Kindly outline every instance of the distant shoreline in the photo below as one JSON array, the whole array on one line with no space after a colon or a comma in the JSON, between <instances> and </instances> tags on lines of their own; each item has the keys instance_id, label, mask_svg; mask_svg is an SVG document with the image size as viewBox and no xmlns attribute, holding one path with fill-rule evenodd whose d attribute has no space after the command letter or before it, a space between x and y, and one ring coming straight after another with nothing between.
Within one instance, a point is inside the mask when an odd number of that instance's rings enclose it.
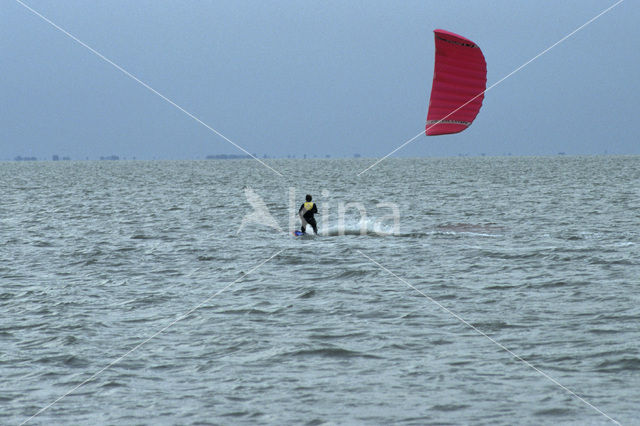
<instances>
[{"instance_id":1,"label":"distant shoreline","mask_svg":"<svg viewBox=\"0 0 640 426\"><path fill-rule=\"evenodd\" d=\"M40 158L33 156L17 156L12 159L8 158L0 159L0 162L31 163L37 162L41 163L68 162L119 162L142 161L204 161L227 160L252 160L256 159L263 160L333 160L337 159L360 160L378 160L384 157L346 156L342 157L338 156L297 156L293 155L276 157L265 156L259 157L258 156L252 157L248 155L228 154L217 154L213 155L208 155L203 158L150 158L122 157L115 155L92 158L84 158L74 159L68 156L57 158ZM640 153L617 154L613 153L585 154L567 154L563 152L553 154L537 154L519 155L510 153L497 155L481 154L461 154L445 156L423 156L391 157L388 159L435 159L458 158L523 158L544 157L555 158L562 157L566 158L587 157L605 157L638 156Z\"/></svg>"}]
</instances>

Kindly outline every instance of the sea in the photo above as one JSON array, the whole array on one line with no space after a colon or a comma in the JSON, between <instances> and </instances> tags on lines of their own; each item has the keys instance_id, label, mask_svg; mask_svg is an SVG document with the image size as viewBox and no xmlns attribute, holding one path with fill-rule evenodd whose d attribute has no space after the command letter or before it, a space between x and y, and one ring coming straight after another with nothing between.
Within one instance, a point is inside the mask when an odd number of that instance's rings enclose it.
<instances>
[{"instance_id":1,"label":"sea","mask_svg":"<svg viewBox=\"0 0 640 426\"><path fill-rule=\"evenodd\" d=\"M553 156L529 157L389 158L365 171L376 160L363 158L171 161L0 162L0 424L307 425L363 424L440 425L640 424L640 156ZM292 236L300 224L297 212L307 193L318 206L318 235Z\"/></svg>"}]
</instances>

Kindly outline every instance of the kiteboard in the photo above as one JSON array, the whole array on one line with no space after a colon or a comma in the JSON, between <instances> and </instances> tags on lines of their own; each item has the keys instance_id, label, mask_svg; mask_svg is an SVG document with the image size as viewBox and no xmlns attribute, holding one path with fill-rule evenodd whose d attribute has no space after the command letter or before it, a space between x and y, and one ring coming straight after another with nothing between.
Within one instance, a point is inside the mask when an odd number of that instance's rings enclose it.
<instances>
[{"instance_id":1,"label":"kiteboard","mask_svg":"<svg viewBox=\"0 0 640 426\"><path fill-rule=\"evenodd\" d=\"M296 237L303 239L314 239L317 235L312 232L309 233L303 232L299 230L296 230L292 232L292 234L295 238Z\"/></svg>"}]
</instances>

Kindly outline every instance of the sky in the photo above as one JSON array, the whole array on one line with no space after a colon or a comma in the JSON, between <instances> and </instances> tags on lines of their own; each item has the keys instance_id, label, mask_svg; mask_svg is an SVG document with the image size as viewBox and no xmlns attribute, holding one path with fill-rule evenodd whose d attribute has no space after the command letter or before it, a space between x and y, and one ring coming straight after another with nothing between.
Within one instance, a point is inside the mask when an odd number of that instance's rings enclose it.
<instances>
[{"instance_id":1,"label":"sky","mask_svg":"<svg viewBox=\"0 0 640 426\"><path fill-rule=\"evenodd\" d=\"M153 0L94 2L67 0L20 0L240 146L257 156L336 157L382 157L424 129L434 66L433 29L440 28L464 35L480 46L488 63L488 88L616 2L607 0L470 1L377 1L373 0L327 1L165 1ZM4 0L0 6L0 161L26 155L48 160L55 154L76 159L93 159L110 155L142 159L201 159L211 154L239 154L243 152L13 0ZM420 137L393 155L407 157L474 155L551 155L640 154L636 115L640 101L640 7L637 1L627 0L488 91L482 109L472 126L457 135Z\"/></svg>"}]
</instances>

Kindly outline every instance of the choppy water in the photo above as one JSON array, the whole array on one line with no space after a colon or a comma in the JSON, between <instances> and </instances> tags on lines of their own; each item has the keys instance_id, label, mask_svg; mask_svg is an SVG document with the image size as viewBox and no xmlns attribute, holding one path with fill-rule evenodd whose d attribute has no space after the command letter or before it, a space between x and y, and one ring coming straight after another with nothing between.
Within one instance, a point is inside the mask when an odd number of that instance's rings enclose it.
<instances>
[{"instance_id":1,"label":"choppy water","mask_svg":"<svg viewBox=\"0 0 640 426\"><path fill-rule=\"evenodd\" d=\"M253 161L0 163L0 424L19 424L96 373L96 377L31 420L29 424L341 424L608 424L607 418L460 321L465 320L624 425L639 423L640 397L640 157L391 159L359 177L369 160L270 160L269 164L284 174L282 178ZM321 237L293 239L288 232L290 219L308 191L318 201ZM282 231L248 222L238 234L244 215L254 212L245 193L257 195ZM107 369L102 369L171 324L175 323ZM366 207L367 220L359 218L355 202ZM398 228L394 228L393 205L399 210Z\"/></svg>"}]
</instances>

